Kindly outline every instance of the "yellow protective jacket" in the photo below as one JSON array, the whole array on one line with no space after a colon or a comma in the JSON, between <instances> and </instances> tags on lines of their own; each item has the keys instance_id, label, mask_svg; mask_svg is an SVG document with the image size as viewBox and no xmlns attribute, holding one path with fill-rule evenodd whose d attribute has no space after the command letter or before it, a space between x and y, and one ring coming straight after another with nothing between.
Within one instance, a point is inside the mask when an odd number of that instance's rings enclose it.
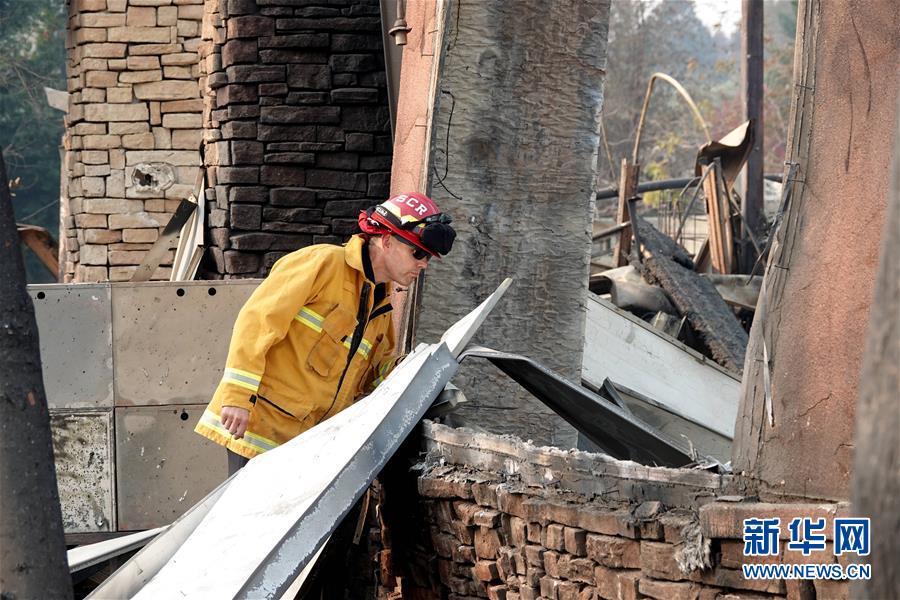
<instances>
[{"instance_id":1,"label":"yellow protective jacket","mask_svg":"<svg viewBox=\"0 0 900 600\"><path fill-rule=\"evenodd\" d=\"M365 240L355 235L345 246L315 245L288 254L276 262L268 276L245 303L236 320L223 376L211 401L194 431L249 459L278 446L345 408L379 384L394 365L394 336L387 285L375 284ZM221 425L220 414L223 406L241 407L250 411L249 426L242 439L236 439Z\"/></svg>"}]
</instances>

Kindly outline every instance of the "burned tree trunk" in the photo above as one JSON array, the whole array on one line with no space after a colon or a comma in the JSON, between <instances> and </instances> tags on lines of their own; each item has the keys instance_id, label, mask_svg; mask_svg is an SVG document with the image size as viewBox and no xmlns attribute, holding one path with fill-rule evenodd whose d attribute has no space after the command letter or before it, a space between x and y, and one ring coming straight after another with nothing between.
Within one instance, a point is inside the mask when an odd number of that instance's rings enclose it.
<instances>
[{"instance_id":1,"label":"burned tree trunk","mask_svg":"<svg viewBox=\"0 0 900 600\"><path fill-rule=\"evenodd\" d=\"M26 291L24 266L8 187L4 161L0 155L0 595L4 600L40 598L72 598L72 592L68 569L51 440L49 416L42 377L37 328L32 303Z\"/></svg>"},{"instance_id":2,"label":"burned tree trunk","mask_svg":"<svg viewBox=\"0 0 900 600\"><path fill-rule=\"evenodd\" d=\"M449 2L433 132L430 191L440 207L453 215L459 235L452 253L444 260L433 262L426 279L418 327L420 340L436 340L444 329L484 299L507 275L515 281L479 333L477 342L503 350L524 354L552 367L574 381L580 381L591 242L590 232L609 12L609 0L589 3L573 0L550 3L491 0L480 2ZM481 426L498 433L513 433L544 443L569 447L575 444L575 431L493 367L466 361L455 379L470 401L457 414L463 423Z\"/></svg>"},{"instance_id":3,"label":"burned tree trunk","mask_svg":"<svg viewBox=\"0 0 900 600\"><path fill-rule=\"evenodd\" d=\"M856 446L854 464L853 507L855 515L871 518L871 549L872 581L859 582L853 589L853 597L872 599L894 597L900 590L900 568L897 558L900 553L900 540L896 534L900 529L900 403L897 394L900 388L900 127L894 147L892 188L881 247L881 263L870 321L857 406Z\"/></svg>"}]
</instances>

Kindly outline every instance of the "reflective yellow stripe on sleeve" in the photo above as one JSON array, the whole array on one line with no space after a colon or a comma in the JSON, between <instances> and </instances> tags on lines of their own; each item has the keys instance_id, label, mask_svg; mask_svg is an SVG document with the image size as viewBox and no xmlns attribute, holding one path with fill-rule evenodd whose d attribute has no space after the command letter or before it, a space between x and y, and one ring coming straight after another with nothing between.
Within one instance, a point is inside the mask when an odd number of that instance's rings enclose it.
<instances>
[{"instance_id":1,"label":"reflective yellow stripe on sleeve","mask_svg":"<svg viewBox=\"0 0 900 600\"><path fill-rule=\"evenodd\" d=\"M294 316L294 319L312 329L317 333L322 332L322 325L324 321L324 317L316 312L306 307L305 307L300 310L298 314Z\"/></svg>"},{"instance_id":2,"label":"reflective yellow stripe on sleeve","mask_svg":"<svg viewBox=\"0 0 900 600\"><path fill-rule=\"evenodd\" d=\"M271 450L280 445L272 440L246 431L242 439L235 439L231 433L222 425L219 417L213 412L208 409L206 409L198 424L199 427L207 428L229 439L229 443L245 447L257 453L261 453Z\"/></svg>"},{"instance_id":3,"label":"reflective yellow stripe on sleeve","mask_svg":"<svg viewBox=\"0 0 900 600\"><path fill-rule=\"evenodd\" d=\"M225 368L222 381L236 385L256 393L260 384L261 377L249 372L231 368Z\"/></svg>"}]
</instances>

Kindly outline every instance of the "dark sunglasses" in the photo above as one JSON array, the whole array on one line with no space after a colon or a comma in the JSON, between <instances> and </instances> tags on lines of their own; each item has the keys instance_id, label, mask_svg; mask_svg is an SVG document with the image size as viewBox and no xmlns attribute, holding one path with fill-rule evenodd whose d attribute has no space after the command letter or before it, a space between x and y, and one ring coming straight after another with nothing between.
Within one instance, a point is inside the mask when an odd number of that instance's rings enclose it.
<instances>
[{"instance_id":1,"label":"dark sunglasses","mask_svg":"<svg viewBox=\"0 0 900 600\"><path fill-rule=\"evenodd\" d=\"M395 238L404 244L412 248L412 255L414 259L419 260L425 259L426 260L430 260L431 254L428 253L399 235L395 236Z\"/></svg>"}]
</instances>

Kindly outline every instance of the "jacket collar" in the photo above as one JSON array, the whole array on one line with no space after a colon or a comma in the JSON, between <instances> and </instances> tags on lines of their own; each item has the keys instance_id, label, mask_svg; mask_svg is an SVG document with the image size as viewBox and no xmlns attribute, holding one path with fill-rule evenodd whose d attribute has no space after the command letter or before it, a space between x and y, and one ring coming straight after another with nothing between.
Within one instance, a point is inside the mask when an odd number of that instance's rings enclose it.
<instances>
[{"instance_id":1,"label":"jacket collar","mask_svg":"<svg viewBox=\"0 0 900 600\"><path fill-rule=\"evenodd\" d=\"M368 241L364 239L359 235L353 235L345 246L345 262L352 268L358 271L369 281L374 283L374 274L368 252Z\"/></svg>"},{"instance_id":2,"label":"jacket collar","mask_svg":"<svg viewBox=\"0 0 900 600\"><path fill-rule=\"evenodd\" d=\"M368 240L366 240L359 235L354 235L345 245L345 261L347 265L361 273L367 281L374 283L374 275L368 250ZM387 285L384 283L379 283L374 285L373 303L373 307L378 307L387 299ZM388 302L382 309L386 306L389 311L390 305Z\"/></svg>"}]
</instances>

